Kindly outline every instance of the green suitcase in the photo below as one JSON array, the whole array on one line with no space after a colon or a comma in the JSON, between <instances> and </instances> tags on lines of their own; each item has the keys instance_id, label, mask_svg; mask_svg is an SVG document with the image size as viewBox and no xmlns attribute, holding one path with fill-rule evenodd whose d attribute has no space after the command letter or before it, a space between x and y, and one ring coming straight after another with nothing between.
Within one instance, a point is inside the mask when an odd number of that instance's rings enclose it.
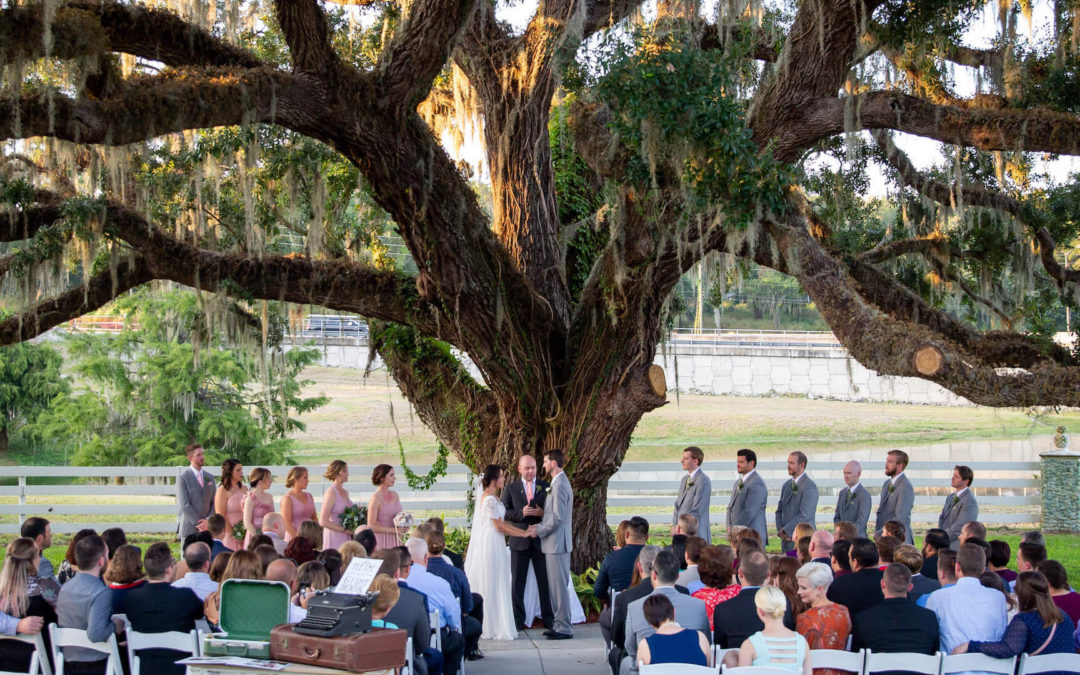
<instances>
[{"instance_id":1,"label":"green suitcase","mask_svg":"<svg viewBox=\"0 0 1080 675\"><path fill-rule=\"evenodd\" d=\"M290 587L282 582L238 579L229 579L222 583L220 593L220 628L225 632L210 635L204 640L203 654L207 656L230 656L261 659L270 659L269 642L271 631L275 626L288 623Z\"/></svg>"}]
</instances>

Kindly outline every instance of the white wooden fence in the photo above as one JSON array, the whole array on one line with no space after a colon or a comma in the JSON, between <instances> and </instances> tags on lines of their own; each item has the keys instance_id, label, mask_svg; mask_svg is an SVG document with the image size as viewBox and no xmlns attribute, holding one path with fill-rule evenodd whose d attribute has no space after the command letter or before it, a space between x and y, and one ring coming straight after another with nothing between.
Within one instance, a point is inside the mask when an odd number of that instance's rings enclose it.
<instances>
[{"instance_id":1,"label":"white wooden fence","mask_svg":"<svg viewBox=\"0 0 1080 675\"><path fill-rule=\"evenodd\" d=\"M129 532L164 533L177 531L176 476L187 467L80 467L2 466L0 474L0 502L0 534L15 534L24 518L35 514L51 519L53 532L70 533L87 526L99 530L117 525ZM1041 521L1039 462L984 461L967 463L976 473L973 488L980 504L980 520L988 524L1037 524ZM607 522L615 524L632 515L643 515L656 524L669 523L673 501L682 472L676 462L625 463L609 483ZM418 516L444 515L450 525L463 525L471 474L463 465L450 465L447 473L429 491L410 490L400 472L396 488L406 509ZM912 522L925 526L934 523L947 494L954 462L915 462L907 473L917 489ZM817 511L819 525L831 522L837 492L843 487L842 470L844 462L815 462L811 459L810 474L818 484L821 495ZM713 524L724 523L724 513L736 476L733 462L705 465L714 486L711 507ZM761 461L757 469L770 486L769 520L782 484L788 478L784 461ZM373 467L354 465L349 469L355 480L345 485L354 499L367 499L373 488L367 479ZM863 484L876 496L884 479L884 463L864 465ZM319 503L328 484L322 477L325 466L310 465L310 491ZM269 467L276 478L271 492L278 501L285 491L284 478L290 466ZM430 467L417 465L413 470L425 473Z\"/></svg>"}]
</instances>

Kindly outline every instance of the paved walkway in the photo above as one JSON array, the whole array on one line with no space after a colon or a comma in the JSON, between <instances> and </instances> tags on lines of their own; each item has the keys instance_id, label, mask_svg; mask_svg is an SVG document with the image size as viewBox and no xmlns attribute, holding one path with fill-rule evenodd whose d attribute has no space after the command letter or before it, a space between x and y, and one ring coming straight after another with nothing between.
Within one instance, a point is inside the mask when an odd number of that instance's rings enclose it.
<instances>
[{"instance_id":1,"label":"paved walkway","mask_svg":"<svg viewBox=\"0 0 1080 675\"><path fill-rule=\"evenodd\" d=\"M574 625L574 640L551 641L544 638L542 628L533 629L519 633L519 639L512 641L481 641L480 648L485 655L483 660L466 662L464 675L552 675L566 673L586 675L610 675L604 655L604 643L597 623Z\"/></svg>"}]
</instances>

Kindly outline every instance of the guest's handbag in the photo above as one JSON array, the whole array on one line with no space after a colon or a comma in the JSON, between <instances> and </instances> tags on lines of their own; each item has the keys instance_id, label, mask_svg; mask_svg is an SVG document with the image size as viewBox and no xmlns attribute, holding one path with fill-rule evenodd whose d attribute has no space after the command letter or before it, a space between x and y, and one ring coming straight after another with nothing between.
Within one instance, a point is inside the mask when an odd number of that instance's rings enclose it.
<instances>
[{"instance_id":1,"label":"guest's handbag","mask_svg":"<svg viewBox=\"0 0 1080 675\"><path fill-rule=\"evenodd\" d=\"M408 632L402 629L373 628L370 632L331 637L321 637L296 633L293 625L280 625L272 630L270 638L270 657L275 660L306 664L355 672L360 672L403 667L406 663L406 648Z\"/></svg>"}]
</instances>

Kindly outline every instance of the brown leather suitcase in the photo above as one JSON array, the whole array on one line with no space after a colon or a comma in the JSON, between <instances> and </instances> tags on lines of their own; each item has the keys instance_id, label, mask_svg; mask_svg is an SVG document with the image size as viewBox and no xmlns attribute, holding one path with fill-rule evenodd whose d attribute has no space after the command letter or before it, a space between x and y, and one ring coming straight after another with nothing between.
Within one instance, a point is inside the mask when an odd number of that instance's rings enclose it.
<instances>
[{"instance_id":1,"label":"brown leather suitcase","mask_svg":"<svg viewBox=\"0 0 1080 675\"><path fill-rule=\"evenodd\" d=\"M361 672L403 667L406 663L406 651L407 631L402 629L386 629L376 628L367 633L330 637L320 637L295 633L293 625L280 625L272 629L270 637L270 653L272 659L356 672Z\"/></svg>"}]
</instances>

